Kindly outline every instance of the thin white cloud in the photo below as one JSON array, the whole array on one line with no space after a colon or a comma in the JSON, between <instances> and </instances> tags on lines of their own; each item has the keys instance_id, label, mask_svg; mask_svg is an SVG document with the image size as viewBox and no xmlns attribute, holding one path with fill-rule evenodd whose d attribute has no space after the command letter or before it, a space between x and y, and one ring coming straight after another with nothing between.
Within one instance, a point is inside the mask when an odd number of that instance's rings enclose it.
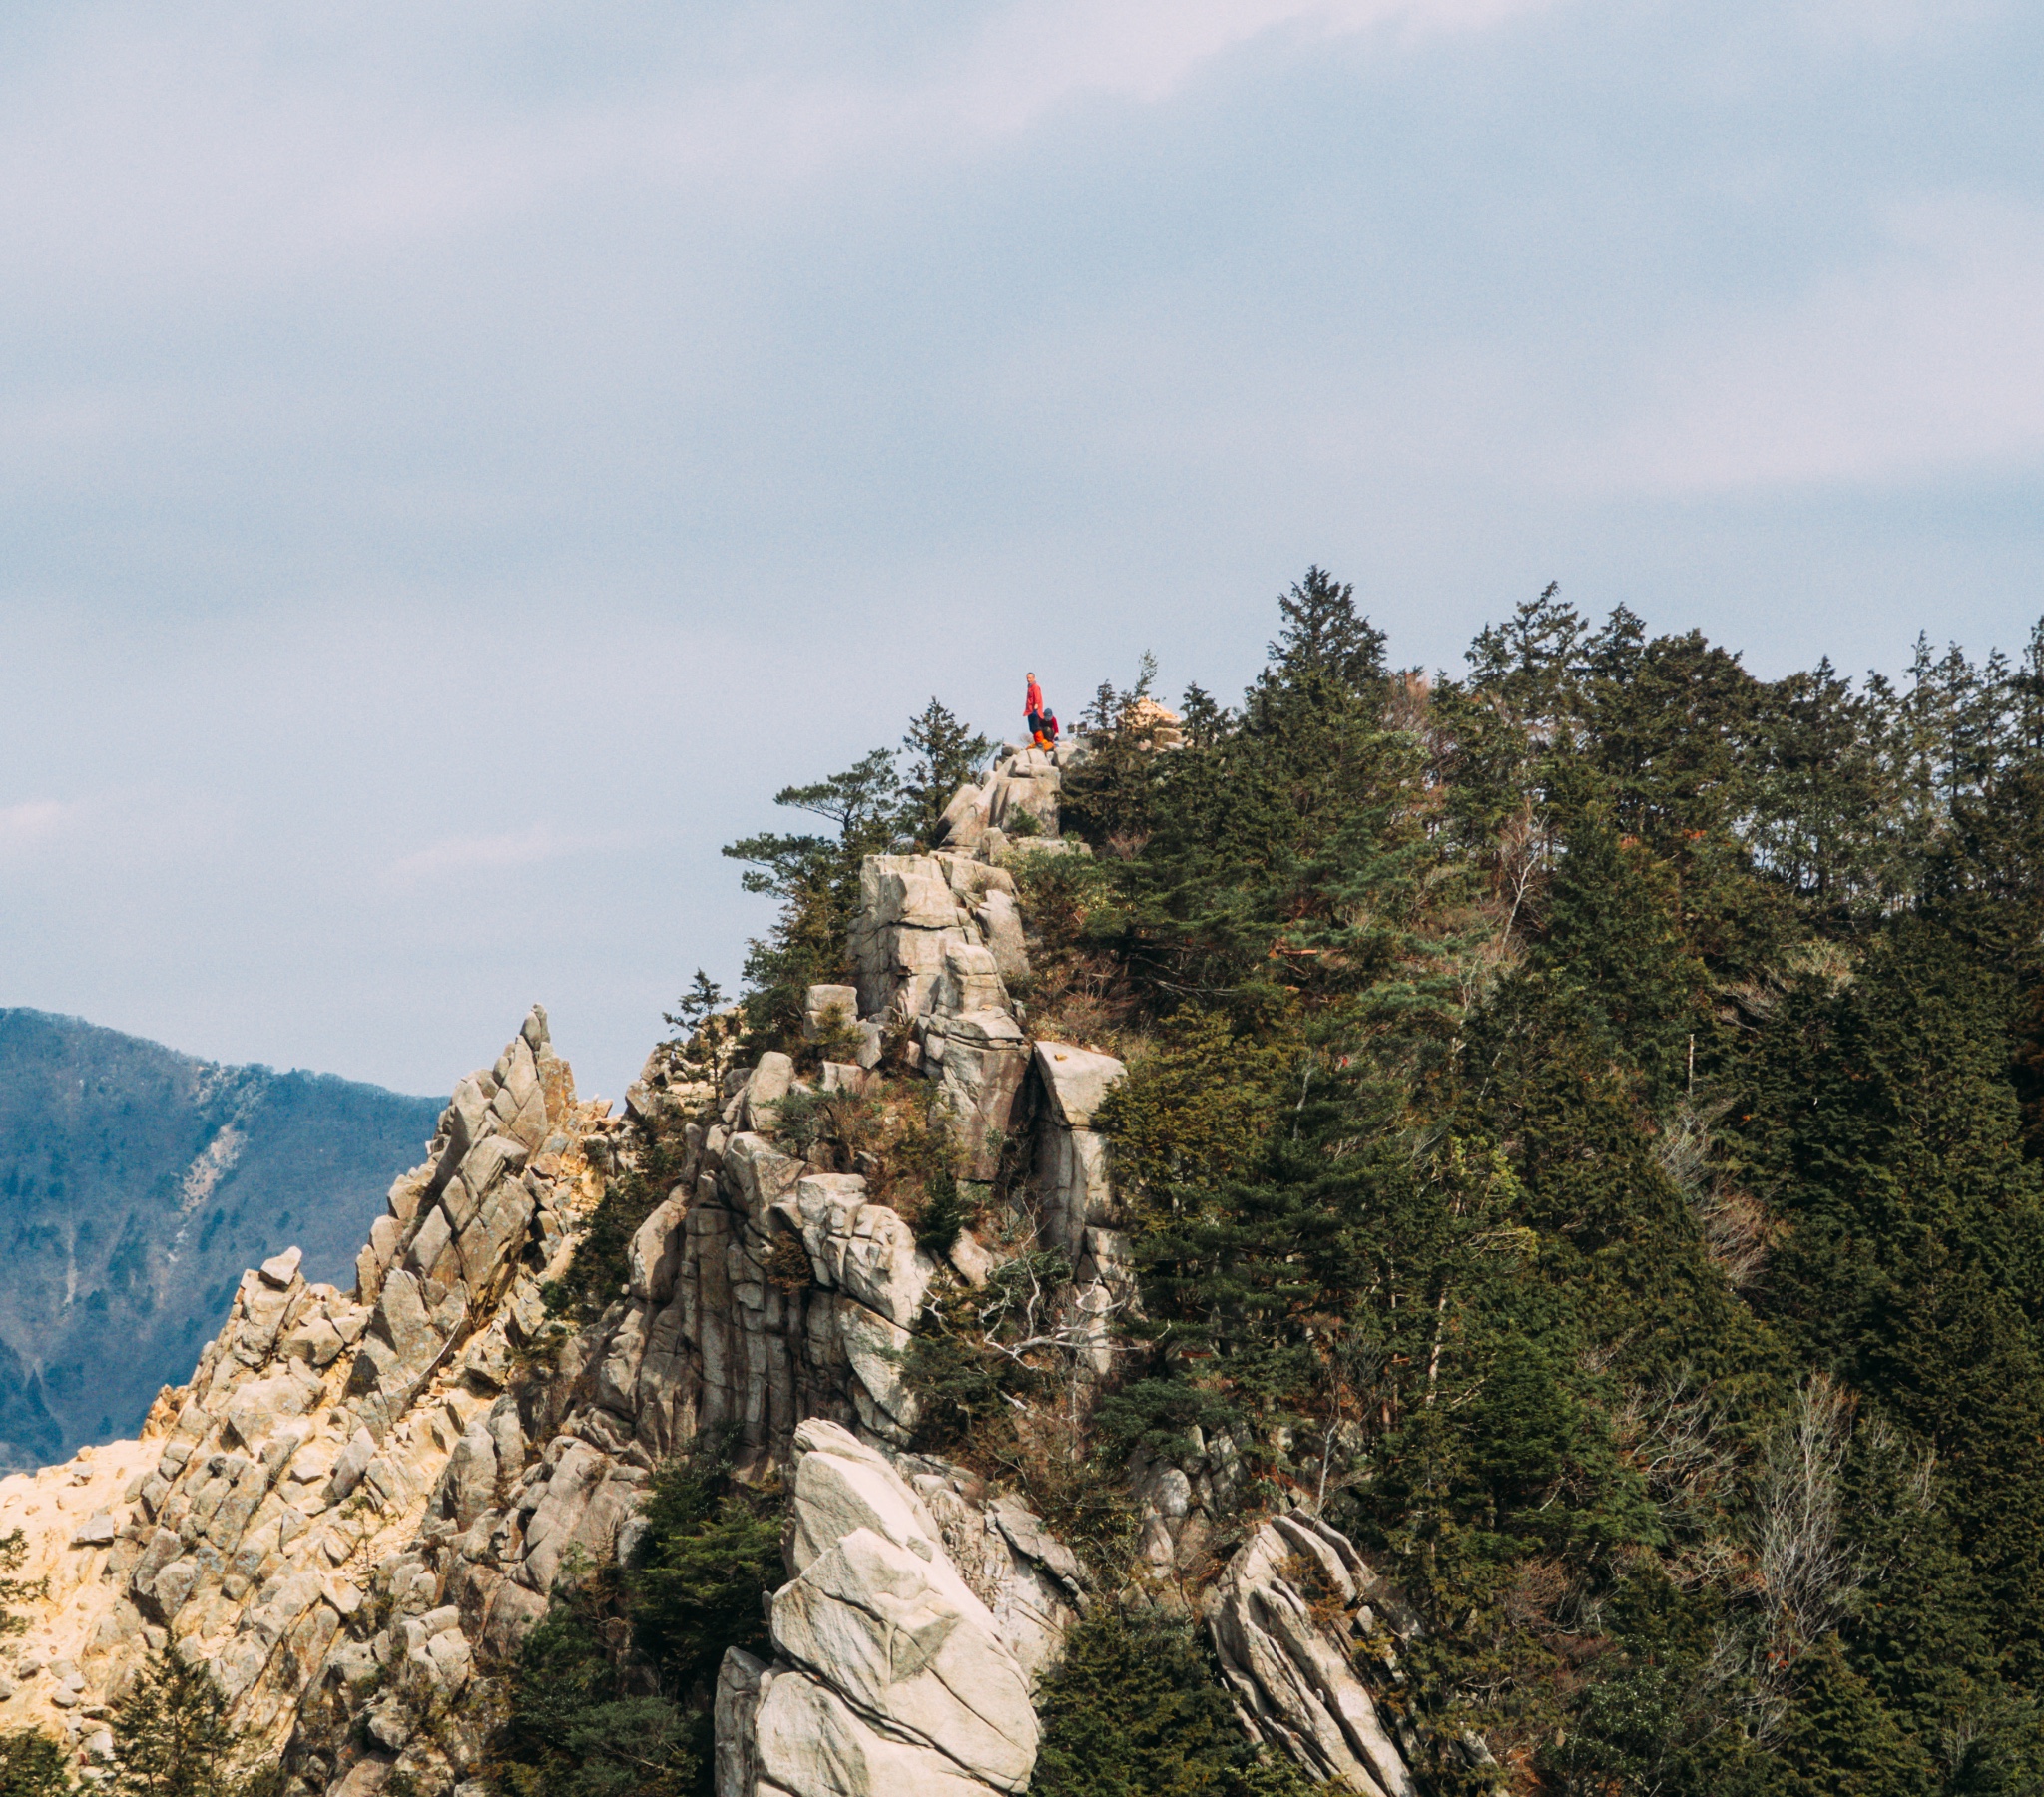
<instances>
[{"instance_id":1,"label":"thin white cloud","mask_svg":"<svg viewBox=\"0 0 2044 1797\"><path fill-rule=\"evenodd\" d=\"M1069 101L1089 96L1157 104L1219 59L1278 33L1310 47L1371 32L1392 40L1481 30L1561 3L1543 0L1008 0L931 48L883 44L879 19L860 69L806 63L803 5L782 4L718 57L696 55L681 37L619 66L591 93L493 85L413 15L371 8L315 56L270 11L228 6L167 16L115 5L90 8L52 31L0 79L0 286L57 298L87 281L96 300L141 278L159 302L183 288L291 281L481 227L622 180L731 189L837 175L863 155L950 154L1036 125ZM494 33L480 68L511 59Z\"/></svg>"},{"instance_id":2,"label":"thin white cloud","mask_svg":"<svg viewBox=\"0 0 2044 1797\"><path fill-rule=\"evenodd\" d=\"M564 858L616 848L625 840L616 834L567 834L546 825L535 825L525 830L488 835L448 837L400 859L384 870L379 883L389 892L407 892L425 885L475 874L527 867Z\"/></svg>"},{"instance_id":3,"label":"thin white cloud","mask_svg":"<svg viewBox=\"0 0 2044 1797\"><path fill-rule=\"evenodd\" d=\"M1131 0L1103 6L1096 0L1035 0L997 13L960 70L937 77L934 92L947 94L959 113L984 129L1020 130L1076 95L1095 94L1148 103L1165 100L1205 65L1271 33L1287 32L1310 43L1381 31L1410 36L1477 30L1548 7L1550 0Z\"/></svg>"},{"instance_id":4,"label":"thin white cloud","mask_svg":"<svg viewBox=\"0 0 2044 1797\"><path fill-rule=\"evenodd\" d=\"M24 801L0 809L0 853L30 848L54 837L79 816L82 809L79 805L51 800Z\"/></svg>"},{"instance_id":5,"label":"thin white cloud","mask_svg":"<svg viewBox=\"0 0 2044 1797\"><path fill-rule=\"evenodd\" d=\"M1946 197L1897 209L1883 250L1858 268L1828 277L1772 315L1713 320L1653 346L1636 364L1651 369L1633 388L1623 422L1573 463L1569 484L1595 489L1687 495L1840 483L1879 484L2032 465L2044 445L2044 212L1970 197Z\"/></svg>"}]
</instances>

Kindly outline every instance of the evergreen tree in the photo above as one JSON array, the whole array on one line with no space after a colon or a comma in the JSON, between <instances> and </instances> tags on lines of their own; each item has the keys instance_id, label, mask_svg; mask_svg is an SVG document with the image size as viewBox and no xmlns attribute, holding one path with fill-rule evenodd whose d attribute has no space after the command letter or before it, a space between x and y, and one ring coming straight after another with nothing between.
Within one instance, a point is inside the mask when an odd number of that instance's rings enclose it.
<instances>
[{"instance_id":1,"label":"evergreen tree","mask_svg":"<svg viewBox=\"0 0 2044 1797\"><path fill-rule=\"evenodd\" d=\"M657 1468L641 1513L645 1527L629 1568L556 1587L547 1615L527 1634L509 1678L508 1715L489 1743L490 1783L504 1797L710 1797L714 1764L713 1697L718 1666L729 1647L767 1653L764 1594L781 1580L779 1490L739 1487L719 1443L703 1440L687 1455Z\"/></svg>"},{"instance_id":2,"label":"evergreen tree","mask_svg":"<svg viewBox=\"0 0 2044 1797\"><path fill-rule=\"evenodd\" d=\"M1352 585L1336 581L1316 565L1278 602L1282 621L1278 638L1268 646L1269 665L1253 690L1252 706L1281 704L1285 699L1305 698L1310 702L1324 702L1328 693L1369 694L1380 687L1385 675L1383 654L1387 636L1355 610Z\"/></svg>"},{"instance_id":3,"label":"evergreen tree","mask_svg":"<svg viewBox=\"0 0 2044 1797\"><path fill-rule=\"evenodd\" d=\"M836 825L836 835L762 833L725 846L724 855L747 864L741 881L747 891L778 897L782 907L772 935L750 942L746 970L748 991L743 1004L752 1032L766 1044L798 1037L807 986L817 983L839 983L848 976L845 941L858 898L859 866L866 855L890 852L899 845L901 789L890 750L871 751L846 771L809 785L785 787L775 795L774 803L820 816Z\"/></svg>"},{"instance_id":4,"label":"evergreen tree","mask_svg":"<svg viewBox=\"0 0 2044 1797\"><path fill-rule=\"evenodd\" d=\"M492 1785L505 1797L695 1797L709 1789L709 1730L668 1696L629 1689L604 1630L604 1607L600 1596L580 1589L556 1592L547 1614L526 1634L510 1676L509 1716L492 1743Z\"/></svg>"},{"instance_id":5,"label":"evergreen tree","mask_svg":"<svg viewBox=\"0 0 2044 1797\"><path fill-rule=\"evenodd\" d=\"M1025 1253L978 1293L941 1296L903 1363L932 1448L1020 1467L1002 1432L1058 1394L1059 1428L1094 1431L1059 1477L1057 1517L1098 1519L1127 1498L1097 1489L1133 1462L1210 1466L1224 1543L1272 1506L1302 1506L1350 1531L1425 1627L1401 1648L1400 1720L1436 1797L1489 1779L1453 1743L1480 1728L1509 1780L1586 1797L2044 1791L2044 625L2020 662L1921 650L1906 681L1844 680L1829 665L1765 683L1696 632L1658 636L1625 607L1593 626L1549 589L1476 639L1463 681L1395 676L1350 588L1316 566L1281 598L1267 663L1233 710L1190 688L1184 745L1164 752L1123 724L1136 693L1103 681L1089 715L1091 756L1067 773L1063 816L1096 853L1021 864L1040 993L1077 992L1130 1072L1100 1109L1143 1300L1110 1376L1074 1382L1016 1343L1008 1287L1055 1290L1071 1269ZM1196 1752L1218 1692L1195 1643L1145 1630L1100 1605L1045 1688L1043 1792L1234 1791L1280 1773ZM790 905L748 1002L840 960L857 855L899 835L902 795L850 776L781 795L832 817L836 837L754 839L756 876ZM945 1245L956 1208L941 1179L930 1183L922 1245ZM920 828L947 782L912 777ZM706 1604L703 1641L743 1623Z\"/></svg>"},{"instance_id":6,"label":"evergreen tree","mask_svg":"<svg viewBox=\"0 0 2044 1797\"><path fill-rule=\"evenodd\" d=\"M1812 672L1790 674L1764 689L1755 723L1757 754L1751 837L1756 863L1810 907L1817 920L1843 923L1869 917L1896 891L1903 877L1895 831L1896 791L1886 742L1885 718L1877 694L1855 693L1825 658Z\"/></svg>"},{"instance_id":7,"label":"evergreen tree","mask_svg":"<svg viewBox=\"0 0 2044 1797\"><path fill-rule=\"evenodd\" d=\"M239 1787L235 1761L245 1748L243 1734L230 1722L228 1700L204 1666L191 1664L169 1647L154 1650L127 1692L115 1702L111 1719L115 1768L113 1788L124 1797L235 1797Z\"/></svg>"},{"instance_id":8,"label":"evergreen tree","mask_svg":"<svg viewBox=\"0 0 2044 1797\"><path fill-rule=\"evenodd\" d=\"M18 1574L27 1558L27 1544L24 1531L17 1527L0 1538L0 1637L21 1634L28 1626L27 1618L16 1612L12 1606L42 1599L48 1595L48 1578L22 1579Z\"/></svg>"},{"instance_id":9,"label":"evergreen tree","mask_svg":"<svg viewBox=\"0 0 2044 1797\"><path fill-rule=\"evenodd\" d=\"M663 1014L663 1021L682 1034L692 1034L720 1009L724 1001L723 989L699 967L690 987L678 1001L675 1012Z\"/></svg>"},{"instance_id":10,"label":"evergreen tree","mask_svg":"<svg viewBox=\"0 0 2044 1797\"><path fill-rule=\"evenodd\" d=\"M994 750L990 738L973 732L933 695L925 709L911 720L904 741L904 752L911 758L902 786L904 829L920 847L933 846L944 811L960 786L969 782Z\"/></svg>"},{"instance_id":11,"label":"evergreen tree","mask_svg":"<svg viewBox=\"0 0 2044 1797\"><path fill-rule=\"evenodd\" d=\"M76 1789L69 1771L70 1756L61 1743L51 1737L31 1728L0 1734L0 1797L66 1797Z\"/></svg>"},{"instance_id":12,"label":"evergreen tree","mask_svg":"<svg viewBox=\"0 0 2044 1797\"><path fill-rule=\"evenodd\" d=\"M1219 1683L1184 1624L1128 1618L1109 1606L1100 1606L1071 1633L1062 1659L1045 1684L1038 1703L1044 1731L1030 1797L1302 1797L1314 1787L1295 1768L1263 1760L1245 1739Z\"/></svg>"}]
</instances>

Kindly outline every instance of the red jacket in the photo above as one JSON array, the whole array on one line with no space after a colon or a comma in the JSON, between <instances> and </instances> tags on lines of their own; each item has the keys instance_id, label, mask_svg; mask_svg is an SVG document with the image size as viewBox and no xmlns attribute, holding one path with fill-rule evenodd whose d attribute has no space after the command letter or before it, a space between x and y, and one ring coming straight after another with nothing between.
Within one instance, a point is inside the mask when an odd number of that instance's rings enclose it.
<instances>
[{"instance_id":1,"label":"red jacket","mask_svg":"<svg viewBox=\"0 0 2044 1797\"><path fill-rule=\"evenodd\" d=\"M1025 703L1025 717L1040 713L1044 707L1041 689L1037 681L1032 677L1027 684Z\"/></svg>"}]
</instances>

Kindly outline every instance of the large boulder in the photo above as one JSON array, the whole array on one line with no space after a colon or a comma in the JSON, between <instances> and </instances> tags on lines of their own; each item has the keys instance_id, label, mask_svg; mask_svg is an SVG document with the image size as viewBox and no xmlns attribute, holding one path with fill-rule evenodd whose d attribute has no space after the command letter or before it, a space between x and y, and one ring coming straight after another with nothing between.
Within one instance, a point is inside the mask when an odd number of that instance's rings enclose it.
<instances>
[{"instance_id":1,"label":"large boulder","mask_svg":"<svg viewBox=\"0 0 2044 1797\"><path fill-rule=\"evenodd\" d=\"M1016 816L1027 813L1043 836L1057 838L1060 829L1059 804L1061 773L1051 757L1042 750L1029 748L1008 756L1000 765L986 787L987 820L993 829L1012 831Z\"/></svg>"},{"instance_id":2,"label":"large boulder","mask_svg":"<svg viewBox=\"0 0 2044 1797\"><path fill-rule=\"evenodd\" d=\"M1035 1051L1037 1069L1043 1082L1051 1119L1068 1129L1091 1129L1095 1113L1109 1092L1126 1074L1125 1064L1113 1056L1056 1042L1038 1041Z\"/></svg>"},{"instance_id":3,"label":"large boulder","mask_svg":"<svg viewBox=\"0 0 2044 1797\"><path fill-rule=\"evenodd\" d=\"M920 1555L861 1528L848 1534L774 1596L771 1635L778 1651L831 1686L856 1710L943 1751L966 1772L1009 1791L1025 1789L1036 1756L1037 1730L1025 1672L995 1633L992 1616L973 1598L968 1606Z\"/></svg>"},{"instance_id":4,"label":"large boulder","mask_svg":"<svg viewBox=\"0 0 2044 1797\"><path fill-rule=\"evenodd\" d=\"M1127 1070L1117 1058L1057 1042L1039 1041L1034 1049L1034 1068L1043 1098L1037 1109L1035 1170L1042 1203L1045 1240L1079 1262L1089 1228L1112 1228L1121 1220L1112 1188L1106 1138L1092 1127L1096 1111Z\"/></svg>"},{"instance_id":5,"label":"large boulder","mask_svg":"<svg viewBox=\"0 0 2044 1797\"><path fill-rule=\"evenodd\" d=\"M1345 1535L1318 1520L1294 1514L1266 1523L1238 1552L1217 1587L1209 1624L1218 1656L1245 1720L1269 1743L1303 1765L1316 1781L1379 1797L1417 1797L1418 1787L1357 1660L1375 1650L1377 1675L1386 1684L1401 1680L1393 1650L1382 1643L1392 1631L1382 1610L1389 1597Z\"/></svg>"},{"instance_id":6,"label":"large boulder","mask_svg":"<svg viewBox=\"0 0 2044 1797\"><path fill-rule=\"evenodd\" d=\"M1030 1064L1029 1046L1023 1031L1005 1007L931 1018L924 1035L924 1058L938 1085L938 1103L948 1123L962 1178L991 1181L998 1171L1002 1147L1021 1115L1025 1084Z\"/></svg>"},{"instance_id":7,"label":"large boulder","mask_svg":"<svg viewBox=\"0 0 2044 1797\"><path fill-rule=\"evenodd\" d=\"M788 1556L794 1575L771 1599L771 1630L778 1657L770 1667L736 1652L727 1656L716 1703L718 1797L984 1797L1027 1790L1039 1736L1026 1672L948 1556L930 1511L884 1457L835 1424L811 1418L795 1430L796 1471Z\"/></svg>"},{"instance_id":8,"label":"large boulder","mask_svg":"<svg viewBox=\"0 0 2044 1797\"><path fill-rule=\"evenodd\" d=\"M954 889L943 859L935 856L889 855L866 857L861 868L861 898L848 943L857 987L859 1015L876 1019L888 1011L911 1019L930 1009L944 971L946 951L954 947L980 947L977 925Z\"/></svg>"}]
</instances>

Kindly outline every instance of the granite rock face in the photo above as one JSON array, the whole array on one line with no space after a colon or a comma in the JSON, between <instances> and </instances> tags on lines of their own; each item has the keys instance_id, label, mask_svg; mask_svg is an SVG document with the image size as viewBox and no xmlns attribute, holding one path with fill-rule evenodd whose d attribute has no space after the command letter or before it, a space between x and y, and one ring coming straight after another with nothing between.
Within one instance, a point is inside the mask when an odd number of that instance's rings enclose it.
<instances>
[{"instance_id":1,"label":"granite rock face","mask_svg":"<svg viewBox=\"0 0 2044 1797\"><path fill-rule=\"evenodd\" d=\"M478 1797L494 1683L562 1580L630 1557L654 1468L708 1432L733 1444L738 1478L783 1481L791 1494L783 1583L770 1599L771 1658L727 1654L714 1697L719 1797L988 1797L1027 1790L1039 1748L1032 1693L1082 1612L1110 1596L1025 1502L967 1470L910 1451L919 1419L903 1363L936 1306L999 1283L1012 1256L1056 1247L1039 1323L1076 1380L1110 1370L1136 1297L1097 1113L1123 1065L1078 1045L1033 1040L1008 983L1027 977L1027 945L996 817L1041 801L1057 769L1009 758L974 852L870 858L851 946L856 984L812 989L804 1073L784 1054L735 1069L656 1049L618 1116L580 1102L537 1007L494 1064L457 1083L422 1165L398 1177L356 1260L353 1291L311 1282L288 1250L250 1270L187 1386L163 1391L140 1437L0 1484L0 1528L25 1527L28 1576L51 1579L0 1690L0 1728L51 1727L90 1758L106 1706L151 1648L170 1643L207 1665L301 1797ZM1154 1591L1198 1591L1246 1728L1322 1779L1404 1797L1406 1756L1374 1696L1398 1681L1396 1608L1341 1536L1295 1517L1265 1524L1219 1577L1214 1553L1241 1479L1233 1444L1202 1439L1182 1465L1131 1466L1142 1518L1140 1573ZM929 1246L874 1187L880 1164L782 1127L807 1107L862 1101L881 1077L884 1095L949 1130L962 1178L980 1181L981 1228ZM626 1248L616 1297L578 1328L550 1317L542 1288L567 1272L609 1179L659 1166L663 1178Z\"/></svg>"},{"instance_id":2,"label":"granite rock face","mask_svg":"<svg viewBox=\"0 0 2044 1797\"><path fill-rule=\"evenodd\" d=\"M996 848L1004 848L1009 840L1058 839L1060 834L1059 798L1063 771L1085 752L1076 742L1069 740L1048 751L1025 745L1009 745L983 780L961 786L943 813L941 847L961 853L985 852L990 835L999 838ZM1017 821L1026 813L1028 824Z\"/></svg>"},{"instance_id":3,"label":"granite rock face","mask_svg":"<svg viewBox=\"0 0 2044 1797\"><path fill-rule=\"evenodd\" d=\"M1317 1519L1293 1514L1267 1523L1237 1552L1215 1590L1208 1627L1243 1720L1253 1733L1297 1760L1317 1781L1378 1797L1417 1797L1418 1790L1395 1732L1358 1665L1370 1665L1378 1689L1403 1683L1395 1648L1401 1632L1394 1617L1395 1604L1345 1536Z\"/></svg>"},{"instance_id":4,"label":"granite rock face","mask_svg":"<svg viewBox=\"0 0 2044 1797\"><path fill-rule=\"evenodd\" d=\"M777 1658L768 1666L736 1649L726 1657L716 1710L720 1797L819 1797L840 1793L942 1792L954 1797L1026 1790L1039 1744L1028 1671L1005 1639L993 1613L952 1564L935 1518L884 1455L828 1422L809 1421L796 1430L789 1581L771 1597L771 1632Z\"/></svg>"},{"instance_id":5,"label":"granite rock face","mask_svg":"<svg viewBox=\"0 0 2044 1797\"><path fill-rule=\"evenodd\" d=\"M937 1280L953 1278L859 1175L813 1170L774 1139L778 1109L799 1086L783 1057L733 1079L720 1120L673 1125L674 1083L650 1064L629 1120L579 1105L537 1010L493 1065L459 1082L423 1165L398 1179L357 1263L354 1292L309 1284L288 1252L246 1275L228 1323L184 1388L163 1394L140 1443L95 1453L48 1549L68 1574L47 1642L79 1682L23 1683L7 1717L52 1725L101 1705L153 1645L169 1639L211 1668L248 1726L278 1752L300 1792L372 1793L399 1776L436 1795L475 1777L485 1744L470 1686L515 1650L562 1575L627 1554L653 1466L709 1428L734 1435L744 1477L792 1474L817 1545L798 1553L775 1640L795 1681L767 1706L754 1736L761 1763L792 1780L805 1760L893 1765L911 1736L937 1756L915 1776L977 1789L1021 1789L1035 1750L1028 1689L1077 1611L1076 1566L1013 1498L993 1498L967 1473L910 1457L894 1472L883 1450L905 1446L917 1421L901 1362ZM680 1146L670 1187L631 1239L624 1289L598 1320L561 1338L539 1290L567 1267L607 1175L633 1164L657 1124ZM980 945L945 968L935 1003L1001 999L991 953ZM837 1486L870 1501L848 1528L824 1520ZM517 1372L542 1347L552 1370L537 1380Z\"/></svg>"},{"instance_id":6,"label":"granite rock face","mask_svg":"<svg viewBox=\"0 0 2044 1797\"><path fill-rule=\"evenodd\" d=\"M169 1642L210 1669L233 1702L236 1719L282 1751L305 1792L353 1777L356 1761L403 1763L417 1728L409 1719L466 1688L477 1639L500 1622L493 1592L462 1587L461 1525L503 1520L503 1480L524 1477L530 1451L507 1388L514 1342L543 1316L536 1285L552 1259L564 1258L598 1189L583 1150L600 1118L575 1102L571 1074L552 1052L544 1014L536 1009L495 1065L460 1082L421 1167L399 1178L358 1259L353 1293L305 1280L296 1250L277 1253L244 1276L227 1321L184 1387L162 1392L138 1441L92 1451L72 1466L0 1483L0 1520L24 1518L52 1579L51 1601L31 1620L26 1652L73 1666L77 1689L20 1683L0 1707L0 1725L80 1729L65 1712L98 1710L151 1648ZM54 1479L91 1500L92 1513L54 1556L40 1524ZM445 1742L412 1757L428 1778L480 1744L463 1740L457 1708ZM375 1672L382 1692L359 1716L344 1701ZM356 1727L347 1741L331 1732L335 1702ZM385 1618L364 1638L363 1618Z\"/></svg>"}]
</instances>

